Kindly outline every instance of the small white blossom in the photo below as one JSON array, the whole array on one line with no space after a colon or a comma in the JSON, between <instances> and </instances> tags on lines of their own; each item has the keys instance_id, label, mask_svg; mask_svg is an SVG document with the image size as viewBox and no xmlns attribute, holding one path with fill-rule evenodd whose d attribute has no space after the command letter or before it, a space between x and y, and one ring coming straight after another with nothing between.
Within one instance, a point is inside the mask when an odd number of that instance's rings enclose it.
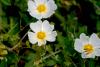
<instances>
[{"instance_id":1,"label":"small white blossom","mask_svg":"<svg viewBox=\"0 0 100 67\"><path fill-rule=\"evenodd\" d=\"M54 0L32 0L34 1L30 0L28 2L28 10L31 16L36 18L39 19L46 18L50 17L54 12L55 14L55 10L57 9L57 7L55 3Z\"/></svg>"},{"instance_id":2,"label":"small white blossom","mask_svg":"<svg viewBox=\"0 0 100 67\"><path fill-rule=\"evenodd\" d=\"M33 44L37 43L38 41L38 46L45 45L46 43L46 41L53 42L56 40L57 32L52 30L54 30L54 25L50 25L48 21L46 20L42 22L41 20L38 21L34 23L32 23L30 24L30 28L31 28L33 32L28 32L29 41Z\"/></svg>"},{"instance_id":3,"label":"small white blossom","mask_svg":"<svg viewBox=\"0 0 100 67\"><path fill-rule=\"evenodd\" d=\"M82 56L82 58L95 58L95 56L100 56L100 40L98 36L94 33L89 37L87 36L83 33L81 35L80 33L80 38L79 39L75 39L74 47L76 51L80 52Z\"/></svg>"}]
</instances>

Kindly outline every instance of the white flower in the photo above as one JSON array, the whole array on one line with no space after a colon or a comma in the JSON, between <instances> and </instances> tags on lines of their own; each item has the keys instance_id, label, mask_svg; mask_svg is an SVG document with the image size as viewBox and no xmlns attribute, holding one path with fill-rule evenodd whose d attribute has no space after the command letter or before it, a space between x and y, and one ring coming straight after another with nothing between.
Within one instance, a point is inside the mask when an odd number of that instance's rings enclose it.
<instances>
[{"instance_id":1,"label":"white flower","mask_svg":"<svg viewBox=\"0 0 100 67\"><path fill-rule=\"evenodd\" d=\"M36 23L32 23L30 24L30 28L31 28L33 32L28 32L29 41L33 44L37 43L38 41L38 46L45 45L46 43L46 41L54 42L56 38L57 34L57 32L52 30L55 28L54 27L54 25L50 25L48 21L46 20L42 22L41 20L37 21Z\"/></svg>"},{"instance_id":2,"label":"white flower","mask_svg":"<svg viewBox=\"0 0 100 67\"><path fill-rule=\"evenodd\" d=\"M46 18L50 17L54 12L55 14L55 10L57 9L57 7L55 3L54 0L32 0L34 1L30 0L28 2L28 10L31 16L36 18L39 19Z\"/></svg>"},{"instance_id":3,"label":"white flower","mask_svg":"<svg viewBox=\"0 0 100 67\"><path fill-rule=\"evenodd\" d=\"M81 34L79 39L75 39L74 47L76 51L80 52L81 54L82 52L81 56L82 54L82 58L95 58L95 56L100 56L100 40L98 36L94 33L89 37L87 36L83 33Z\"/></svg>"}]
</instances>

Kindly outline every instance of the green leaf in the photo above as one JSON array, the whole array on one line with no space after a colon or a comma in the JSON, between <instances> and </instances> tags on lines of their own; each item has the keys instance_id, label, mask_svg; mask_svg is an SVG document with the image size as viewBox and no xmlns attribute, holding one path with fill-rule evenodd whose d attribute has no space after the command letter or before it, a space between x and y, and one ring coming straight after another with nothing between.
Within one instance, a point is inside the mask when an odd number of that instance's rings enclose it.
<instances>
[{"instance_id":1,"label":"green leaf","mask_svg":"<svg viewBox=\"0 0 100 67\"><path fill-rule=\"evenodd\" d=\"M25 67L34 67L34 62L35 58L36 58L34 53L32 52L28 52L28 53L25 57L25 59L28 61L25 63Z\"/></svg>"},{"instance_id":2,"label":"green leaf","mask_svg":"<svg viewBox=\"0 0 100 67\"><path fill-rule=\"evenodd\" d=\"M33 60L30 61L25 64L25 67L35 67Z\"/></svg>"},{"instance_id":3,"label":"green leaf","mask_svg":"<svg viewBox=\"0 0 100 67\"><path fill-rule=\"evenodd\" d=\"M20 32L20 25L19 27L20 23L14 20L16 19L12 17L10 17L10 29L8 33L10 35L14 35Z\"/></svg>"},{"instance_id":4,"label":"green leaf","mask_svg":"<svg viewBox=\"0 0 100 67\"><path fill-rule=\"evenodd\" d=\"M4 59L0 61L0 67L7 67L7 63L5 59Z\"/></svg>"},{"instance_id":5,"label":"green leaf","mask_svg":"<svg viewBox=\"0 0 100 67\"><path fill-rule=\"evenodd\" d=\"M11 0L1 0L1 2L5 5L11 5Z\"/></svg>"},{"instance_id":6,"label":"green leaf","mask_svg":"<svg viewBox=\"0 0 100 67\"><path fill-rule=\"evenodd\" d=\"M89 67L95 67L95 64L94 59L90 59L89 63Z\"/></svg>"},{"instance_id":7,"label":"green leaf","mask_svg":"<svg viewBox=\"0 0 100 67\"><path fill-rule=\"evenodd\" d=\"M96 14L100 15L100 9L97 9L96 12Z\"/></svg>"},{"instance_id":8,"label":"green leaf","mask_svg":"<svg viewBox=\"0 0 100 67\"><path fill-rule=\"evenodd\" d=\"M50 59L51 60L47 60L45 64L48 66L52 66L56 64L56 62L55 61Z\"/></svg>"},{"instance_id":9,"label":"green leaf","mask_svg":"<svg viewBox=\"0 0 100 67\"><path fill-rule=\"evenodd\" d=\"M6 63L11 64L15 64L19 61L19 57L14 53L9 53L7 56L7 60L8 62Z\"/></svg>"},{"instance_id":10,"label":"green leaf","mask_svg":"<svg viewBox=\"0 0 100 67\"><path fill-rule=\"evenodd\" d=\"M100 20L98 20L96 26L97 31L100 31Z\"/></svg>"}]
</instances>

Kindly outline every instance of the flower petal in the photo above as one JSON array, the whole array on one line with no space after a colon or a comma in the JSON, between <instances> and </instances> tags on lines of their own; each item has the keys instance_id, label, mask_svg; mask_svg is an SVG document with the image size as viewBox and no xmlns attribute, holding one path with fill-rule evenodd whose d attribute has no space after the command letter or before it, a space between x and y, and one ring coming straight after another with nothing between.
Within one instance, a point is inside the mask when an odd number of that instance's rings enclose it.
<instances>
[{"instance_id":1,"label":"flower petal","mask_svg":"<svg viewBox=\"0 0 100 67\"><path fill-rule=\"evenodd\" d=\"M56 9L57 9L57 6L53 0L48 0L48 2L46 4L47 8L47 12L43 14L43 18L45 18L49 17L54 14Z\"/></svg>"},{"instance_id":2,"label":"flower petal","mask_svg":"<svg viewBox=\"0 0 100 67\"><path fill-rule=\"evenodd\" d=\"M48 21L46 20L45 20L42 25L42 30L46 32L52 32L54 28L54 25L50 25Z\"/></svg>"},{"instance_id":3,"label":"flower petal","mask_svg":"<svg viewBox=\"0 0 100 67\"><path fill-rule=\"evenodd\" d=\"M48 10L46 13L42 14L42 17L45 18L49 17L55 13L56 12L48 8L47 10Z\"/></svg>"},{"instance_id":4,"label":"flower petal","mask_svg":"<svg viewBox=\"0 0 100 67\"><path fill-rule=\"evenodd\" d=\"M35 23L31 23L30 25L30 29L31 28L33 32L37 32L41 31L42 25L42 21L40 20Z\"/></svg>"},{"instance_id":5,"label":"flower petal","mask_svg":"<svg viewBox=\"0 0 100 67\"><path fill-rule=\"evenodd\" d=\"M100 56L100 49L96 49L95 52L95 54L96 56Z\"/></svg>"},{"instance_id":6,"label":"flower petal","mask_svg":"<svg viewBox=\"0 0 100 67\"><path fill-rule=\"evenodd\" d=\"M31 0L29 0L28 3L28 11L32 11L30 12L34 11L35 7L36 9L36 4Z\"/></svg>"},{"instance_id":7,"label":"flower petal","mask_svg":"<svg viewBox=\"0 0 100 67\"><path fill-rule=\"evenodd\" d=\"M51 32L53 33L47 34L46 40L52 42L54 42L56 40L57 32L55 31Z\"/></svg>"},{"instance_id":8,"label":"flower petal","mask_svg":"<svg viewBox=\"0 0 100 67\"><path fill-rule=\"evenodd\" d=\"M99 48L100 48L100 40L98 36L94 33L90 36L90 43L94 45L94 47Z\"/></svg>"},{"instance_id":9,"label":"flower petal","mask_svg":"<svg viewBox=\"0 0 100 67\"><path fill-rule=\"evenodd\" d=\"M80 36L80 40L81 40L83 44L87 44L89 41L89 37L87 36L83 33L81 33Z\"/></svg>"},{"instance_id":10,"label":"flower petal","mask_svg":"<svg viewBox=\"0 0 100 67\"><path fill-rule=\"evenodd\" d=\"M41 46L46 44L46 40L41 40L43 41L39 40L38 41L38 46Z\"/></svg>"},{"instance_id":11,"label":"flower petal","mask_svg":"<svg viewBox=\"0 0 100 67\"><path fill-rule=\"evenodd\" d=\"M56 10L57 9L57 5L55 4L54 0L48 0L47 4L48 4L51 9L52 10Z\"/></svg>"},{"instance_id":12,"label":"flower petal","mask_svg":"<svg viewBox=\"0 0 100 67\"><path fill-rule=\"evenodd\" d=\"M36 34L32 32L28 32L28 36L29 40L32 44L35 44L37 42L36 35Z\"/></svg>"},{"instance_id":13,"label":"flower petal","mask_svg":"<svg viewBox=\"0 0 100 67\"><path fill-rule=\"evenodd\" d=\"M33 13L33 11L31 12L30 13L31 16L37 18L38 20L42 19L43 16L42 15L37 13L35 9Z\"/></svg>"},{"instance_id":14,"label":"flower petal","mask_svg":"<svg viewBox=\"0 0 100 67\"><path fill-rule=\"evenodd\" d=\"M85 54L87 53L83 53L81 54L82 58L95 58L95 54L94 53L87 55Z\"/></svg>"},{"instance_id":15,"label":"flower petal","mask_svg":"<svg viewBox=\"0 0 100 67\"><path fill-rule=\"evenodd\" d=\"M75 39L74 47L76 51L80 52L81 54L83 49L82 47L83 47L82 41L79 39Z\"/></svg>"}]
</instances>

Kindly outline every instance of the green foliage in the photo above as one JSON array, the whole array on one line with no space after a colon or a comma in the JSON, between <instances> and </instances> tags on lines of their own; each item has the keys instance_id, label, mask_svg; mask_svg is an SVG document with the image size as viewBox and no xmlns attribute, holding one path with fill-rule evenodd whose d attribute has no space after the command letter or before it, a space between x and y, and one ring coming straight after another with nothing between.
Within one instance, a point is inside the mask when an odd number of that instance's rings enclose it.
<instances>
[{"instance_id":1,"label":"green foliage","mask_svg":"<svg viewBox=\"0 0 100 67\"><path fill-rule=\"evenodd\" d=\"M3 60L2 61L1 63L0 61L0 67L7 67L7 63L5 59Z\"/></svg>"},{"instance_id":2,"label":"green foliage","mask_svg":"<svg viewBox=\"0 0 100 67\"><path fill-rule=\"evenodd\" d=\"M56 41L51 43L49 42L44 46L39 47L37 44L32 45L29 41L27 37L28 37L27 34L28 30L30 30L29 25L31 22L35 22L36 20L36 19L30 16L27 10L28 8L27 1L29 0L0 0L0 45L2 44L6 46L5 50L6 49L8 53L7 55L2 56L5 59L1 59L0 62L0 67L20 67L18 66L27 67L100 67L99 58L97 57L94 59L82 59L80 53L76 52L74 49L74 40L79 37L80 33L85 33L89 35L93 32L94 34L96 32L99 36L100 34L100 1L98 0L81 0L87 2L92 3L93 7L94 8L90 10L95 12L93 13L90 12L89 18L91 18L91 20L95 20L95 22L88 23L82 22L83 20L88 21L88 20L83 18L86 18L81 16L85 15L84 14L84 10L82 15L82 7L79 1L80 0L54 0L58 7L54 15L51 16L48 20L49 20L55 25L55 29L57 32L57 37ZM91 24L95 24L95 25L91 27ZM96 30L97 31L93 31L94 27ZM1 46L0 48L0 53L1 51ZM80 18L80 17L83 17L81 19ZM91 30L92 32L90 32ZM85 3L84 4L85 6ZM1 57L1 54L0 56Z\"/></svg>"}]
</instances>

